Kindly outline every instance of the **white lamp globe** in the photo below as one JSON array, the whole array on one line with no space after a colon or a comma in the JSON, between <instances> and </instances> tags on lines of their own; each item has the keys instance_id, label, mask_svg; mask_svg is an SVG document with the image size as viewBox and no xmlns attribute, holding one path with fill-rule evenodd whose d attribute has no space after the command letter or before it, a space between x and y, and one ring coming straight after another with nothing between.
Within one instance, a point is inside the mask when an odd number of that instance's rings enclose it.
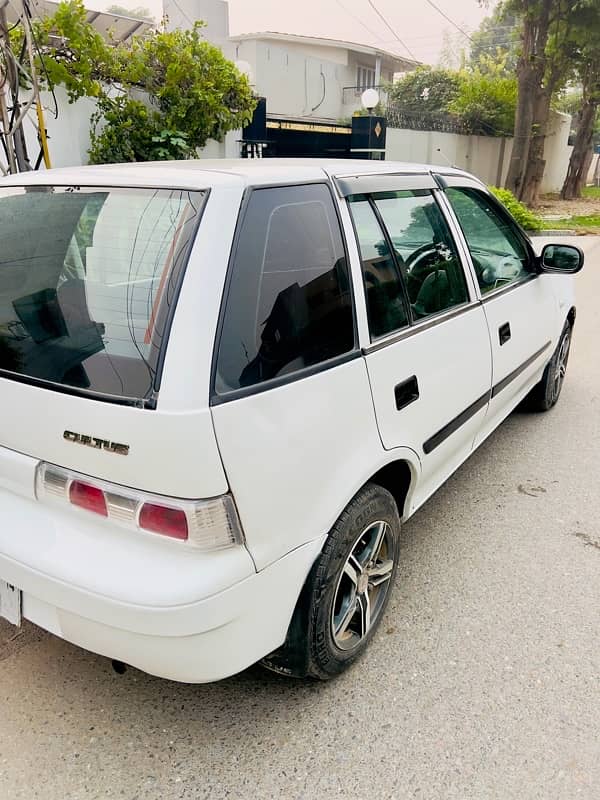
<instances>
[{"instance_id":1,"label":"white lamp globe","mask_svg":"<svg viewBox=\"0 0 600 800\"><path fill-rule=\"evenodd\" d=\"M380 98L379 93L377 90L371 88L364 91L361 96L361 101L362 105L365 109L370 110L376 107L379 102Z\"/></svg>"}]
</instances>

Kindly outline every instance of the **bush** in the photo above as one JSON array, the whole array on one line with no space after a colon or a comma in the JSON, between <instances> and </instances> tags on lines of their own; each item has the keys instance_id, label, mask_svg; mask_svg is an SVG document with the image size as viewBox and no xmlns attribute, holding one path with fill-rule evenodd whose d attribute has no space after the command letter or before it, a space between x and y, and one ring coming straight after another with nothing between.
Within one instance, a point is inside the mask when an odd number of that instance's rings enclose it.
<instances>
[{"instance_id":1,"label":"bush","mask_svg":"<svg viewBox=\"0 0 600 800\"><path fill-rule=\"evenodd\" d=\"M455 115L475 134L498 136L513 135L518 92L516 77L504 77L488 74L476 70L468 72L464 71L460 73L459 90L457 96L449 103L448 111Z\"/></svg>"},{"instance_id":2,"label":"bush","mask_svg":"<svg viewBox=\"0 0 600 800\"><path fill-rule=\"evenodd\" d=\"M449 104L459 93L459 80L458 73L450 70L426 67L419 67L391 86L389 97L389 102L394 105L404 114L417 115L447 114Z\"/></svg>"},{"instance_id":3,"label":"bush","mask_svg":"<svg viewBox=\"0 0 600 800\"><path fill-rule=\"evenodd\" d=\"M515 219L525 230L537 232L541 230L543 226L542 219L519 201L516 198L508 189L493 187L489 189L496 197L507 209Z\"/></svg>"}]
</instances>

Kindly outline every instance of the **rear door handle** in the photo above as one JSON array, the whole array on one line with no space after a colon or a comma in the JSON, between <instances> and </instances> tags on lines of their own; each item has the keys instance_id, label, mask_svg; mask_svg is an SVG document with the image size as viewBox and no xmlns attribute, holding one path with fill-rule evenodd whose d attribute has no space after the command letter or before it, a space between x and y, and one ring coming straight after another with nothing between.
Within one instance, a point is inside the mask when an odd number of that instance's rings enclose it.
<instances>
[{"instance_id":1,"label":"rear door handle","mask_svg":"<svg viewBox=\"0 0 600 800\"><path fill-rule=\"evenodd\" d=\"M510 324L511 323L507 322L499 327L499 340L500 346L504 345L511 337L511 333Z\"/></svg>"},{"instance_id":2,"label":"rear door handle","mask_svg":"<svg viewBox=\"0 0 600 800\"><path fill-rule=\"evenodd\" d=\"M396 406L397 410L401 410L419 398L419 390L417 377L413 375L408 379L398 384L394 387L394 391Z\"/></svg>"}]
</instances>

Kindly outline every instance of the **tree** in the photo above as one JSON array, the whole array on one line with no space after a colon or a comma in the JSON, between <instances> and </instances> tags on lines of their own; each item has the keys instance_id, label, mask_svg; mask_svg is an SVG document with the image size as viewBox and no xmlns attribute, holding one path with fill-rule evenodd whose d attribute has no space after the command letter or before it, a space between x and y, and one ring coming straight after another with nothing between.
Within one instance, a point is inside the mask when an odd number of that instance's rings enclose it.
<instances>
[{"instance_id":1,"label":"tree","mask_svg":"<svg viewBox=\"0 0 600 800\"><path fill-rule=\"evenodd\" d=\"M502 63L504 67L503 71L505 76L515 76L519 52L519 42L520 22L514 13L507 12L505 5L501 2L493 11L491 15L483 20L480 26L472 35L472 42L469 61L472 69L479 69L485 72L485 66L491 59L492 63Z\"/></svg>"},{"instance_id":2,"label":"tree","mask_svg":"<svg viewBox=\"0 0 600 800\"><path fill-rule=\"evenodd\" d=\"M587 33L580 41L580 47L577 59L577 72L582 86L576 118L576 132L573 150L570 159L567 174L560 194L563 199L573 199L581 196L593 156L593 147L595 136L600 137L600 116L598 112L600 105L600 31L592 26Z\"/></svg>"},{"instance_id":3,"label":"tree","mask_svg":"<svg viewBox=\"0 0 600 800\"><path fill-rule=\"evenodd\" d=\"M106 12L117 15L124 16L154 23L155 20L149 8L140 6L132 8L128 8L117 4L114 4L107 7Z\"/></svg>"},{"instance_id":4,"label":"tree","mask_svg":"<svg viewBox=\"0 0 600 800\"><path fill-rule=\"evenodd\" d=\"M55 14L37 24L37 36L49 82L65 85L71 103L82 96L97 98L98 112L93 121L91 163L155 160L177 157L189 157L210 138L220 140L229 131L242 127L250 121L256 102L247 79L224 57L219 48L201 39L202 22L187 31L154 31L123 43L109 43L86 21L86 12L81 0L60 3Z\"/></svg>"},{"instance_id":5,"label":"tree","mask_svg":"<svg viewBox=\"0 0 600 800\"><path fill-rule=\"evenodd\" d=\"M573 73L578 38L590 22L590 15L596 15L600 0L506 0L505 10L516 15L521 21L521 47L517 68L519 88L513 149L506 185L520 199L529 205L536 203L545 168L544 152L546 131L553 95L566 84Z\"/></svg>"}]
</instances>

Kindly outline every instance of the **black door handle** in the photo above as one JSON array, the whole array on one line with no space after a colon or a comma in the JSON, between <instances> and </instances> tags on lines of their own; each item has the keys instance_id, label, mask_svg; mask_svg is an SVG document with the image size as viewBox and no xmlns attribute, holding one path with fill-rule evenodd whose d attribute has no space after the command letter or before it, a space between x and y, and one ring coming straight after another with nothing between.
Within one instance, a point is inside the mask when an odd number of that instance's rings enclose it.
<instances>
[{"instance_id":1,"label":"black door handle","mask_svg":"<svg viewBox=\"0 0 600 800\"><path fill-rule=\"evenodd\" d=\"M419 390L417 377L413 375L412 377L398 384L394 387L394 391L396 406L397 410L401 410L419 398Z\"/></svg>"},{"instance_id":2,"label":"black door handle","mask_svg":"<svg viewBox=\"0 0 600 800\"><path fill-rule=\"evenodd\" d=\"M499 340L500 346L504 345L508 341L510 340L511 336L510 322L507 322L499 327Z\"/></svg>"}]
</instances>

